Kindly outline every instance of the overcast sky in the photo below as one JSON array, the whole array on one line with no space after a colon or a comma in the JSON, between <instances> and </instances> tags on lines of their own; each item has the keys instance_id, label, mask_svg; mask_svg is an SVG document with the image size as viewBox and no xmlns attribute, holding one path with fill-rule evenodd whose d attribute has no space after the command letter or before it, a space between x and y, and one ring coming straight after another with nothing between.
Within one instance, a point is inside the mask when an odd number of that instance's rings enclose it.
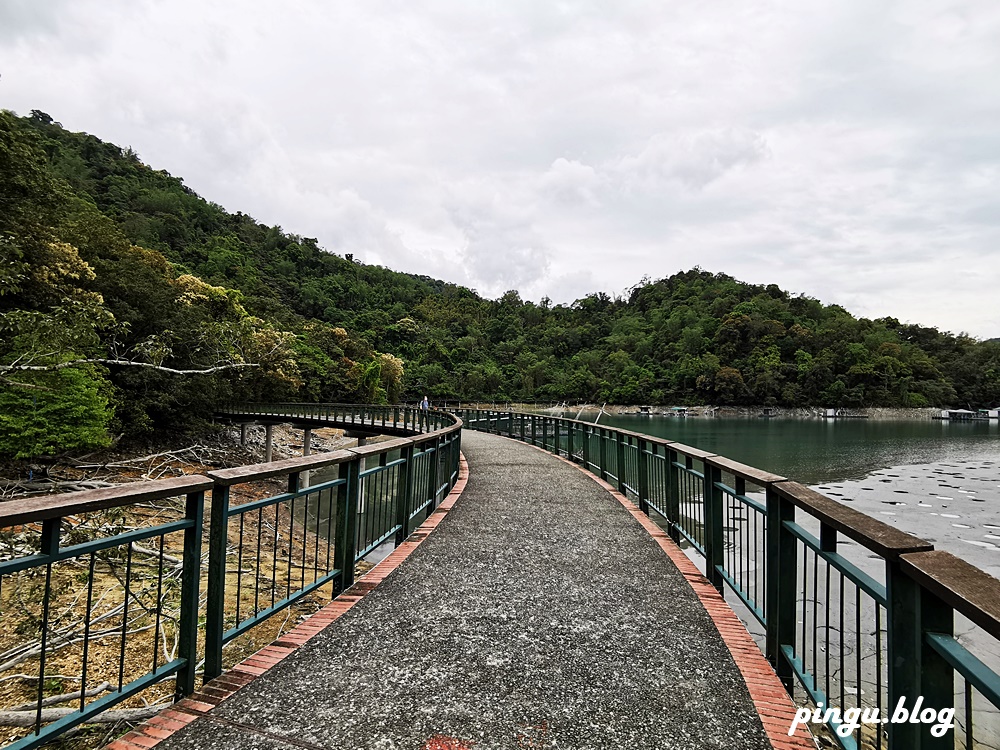
<instances>
[{"instance_id":1,"label":"overcast sky","mask_svg":"<svg viewBox=\"0 0 1000 750\"><path fill-rule=\"evenodd\" d=\"M203 197L362 260L465 284L492 298L514 287L526 298L570 302L596 290L620 294L646 276L656 279L696 266L751 282L776 284L869 317L889 316L981 337L1000 336L1000 6L996 0L962 2L841 0L543 2L447 0L429 2L132 0L0 0L0 106L24 114L40 108L67 126L135 149L146 163L180 177Z\"/></svg>"}]
</instances>

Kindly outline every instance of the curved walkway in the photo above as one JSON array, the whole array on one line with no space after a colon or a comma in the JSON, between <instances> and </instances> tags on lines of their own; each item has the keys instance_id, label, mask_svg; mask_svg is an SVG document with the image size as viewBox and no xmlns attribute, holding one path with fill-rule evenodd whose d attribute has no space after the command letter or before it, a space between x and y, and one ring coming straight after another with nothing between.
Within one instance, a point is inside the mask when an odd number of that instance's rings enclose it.
<instances>
[{"instance_id":1,"label":"curved walkway","mask_svg":"<svg viewBox=\"0 0 1000 750\"><path fill-rule=\"evenodd\" d=\"M186 700L138 739L163 737L157 748L211 748L221 750L320 748L444 750L508 748L772 748L739 668L688 578L614 496L575 468L531 447L499 437L465 431L462 446L471 470L463 495L433 533L371 592L314 624L308 638L285 637L250 664L253 680L243 669L201 696L219 696L218 706Z\"/></svg>"}]
</instances>

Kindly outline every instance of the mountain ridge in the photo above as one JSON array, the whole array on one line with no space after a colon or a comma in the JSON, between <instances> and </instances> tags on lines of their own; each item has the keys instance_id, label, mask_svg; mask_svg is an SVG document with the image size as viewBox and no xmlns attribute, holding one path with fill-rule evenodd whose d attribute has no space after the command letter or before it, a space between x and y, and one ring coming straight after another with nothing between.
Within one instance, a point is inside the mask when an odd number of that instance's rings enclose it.
<instances>
[{"instance_id":1,"label":"mountain ridge","mask_svg":"<svg viewBox=\"0 0 1000 750\"><path fill-rule=\"evenodd\" d=\"M992 406L1000 401L1000 344L886 318L869 320L771 284L749 284L695 267L656 281L643 280L620 298L597 292L569 304L524 301L512 290L492 301L461 285L353 261L348 247L330 253L312 239L267 226L201 198L178 178L143 164L135 153L88 134L67 131L45 113L34 111L25 118L4 111L0 124L4 177L0 179L0 235L5 241L7 291L0 298L6 342L0 348L0 368L30 357L47 368L63 367L93 386L88 409L106 415L94 430L132 433L183 426L205 416L219 399L274 397L313 400L392 400L430 395L431 399L846 406ZM8 369L1 401L17 414L45 388L65 391L50 368L16 380ZM46 360L26 332L27 320L51 328L60 316L74 335ZM221 364L222 372L183 379L149 367L203 369ZM66 365L72 358L119 362ZM0 453L16 440L10 427Z\"/></svg>"}]
</instances>

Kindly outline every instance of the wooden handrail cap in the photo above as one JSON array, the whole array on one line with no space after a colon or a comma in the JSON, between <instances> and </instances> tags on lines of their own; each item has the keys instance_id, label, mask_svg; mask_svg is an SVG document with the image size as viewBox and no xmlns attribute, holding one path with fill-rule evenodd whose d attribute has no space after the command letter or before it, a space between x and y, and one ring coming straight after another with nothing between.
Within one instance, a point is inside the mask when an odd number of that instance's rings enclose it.
<instances>
[{"instance_id":1,"label":"wooden handrail cap","mask_svg":"<svg viewBox=\"0 0 1000 750\"><path fill-rule=\"evenodd\" d=\"M943 549L924 552L905 554L900 557L900 565L902 572L912 578L947 604L984 629L995 638L1000 638L1000 580Z\"/></svg>"},{"instance_id":2,"label":"wooden handrail cap","mask_svg":"<svg viewBox=\"0 0 1000 750\"><path fill-rule=\"evenodd\" d=\"M796 482L785 481L773 484L772 489L779 496L789 500L813 516L869 549L888 559L895 559L901 554L934 550L933 544L865 514Z\"/></svg>"},{"instance_id":3,"label":"wooden handrail cap","mask_svg":"<svg viewBox=\"0 0 1000 750\"><path fill-rule=\"evenodd\" d=\"M147 502L210 490L213 482L205 475L186 475L167 479L127 483L105 488L11 500L0 503L0 527L7 527L138 503Z\"/></svg>"},{"instance_id":4,"label":"wooden handrail cap","mask_svg":"<svg viewBox=\"0 0 1000 750\"><path fill-rule=\"evenodd\" d=\"M708 463L725 471L732 473L738 477L745 479L758 484L765 484L786 481L786 477L761 470L749 465L745 464L717 455L709 459Z\"/></svg>"}]
</instances>

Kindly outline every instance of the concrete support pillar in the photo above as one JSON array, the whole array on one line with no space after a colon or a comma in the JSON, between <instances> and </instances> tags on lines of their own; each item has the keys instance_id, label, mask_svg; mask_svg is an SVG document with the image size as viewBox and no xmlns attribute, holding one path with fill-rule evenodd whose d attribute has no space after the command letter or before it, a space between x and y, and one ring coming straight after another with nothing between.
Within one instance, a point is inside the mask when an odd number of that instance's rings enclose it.
<instances>
[{"instance_id":1,"label":"concrete support pillar","mask_svg":"<svg viewBox=\"0 0 1000 750\"><path fill-rule=\"evenodd\" d=\"M357 439L357 447L361 447L366 445L367 438L366 436L362 436Z\"/></svg>"},{"instance_id":2,"label":"concrete support pillar","mask_svg":"<svg viewBox=\"0 0 1000 750\"><path fill-rule=\"evenodd\" d=\"M240 447L245 448L247 444L247 440L248 424L243 422L240 426Z\"/></svg>"},{"instance_id":3,"label":"concrete support pillar","mask_svg":"<svg viewBox=\"0 0 1000 750\"><path fill-rule=\"evenodd\" d=\"M303 431L303 442L302 455L307 456L311 455L311 450L312 428L306 426ZM300 476L300 483L302 488L309 487L310 471L303 471Z\"/></svg>"},{"instance_id":4,"label":"concrete support pillar","mask_svg":"<svg viewBox=\"0 0 1000 750\"><path fill-rule=\"evenodd\" d=\"M272 461L273 439L272 433L273 431L273 425L267 424L265 427L265 463Z\"/></svg>"}]
</instances>

